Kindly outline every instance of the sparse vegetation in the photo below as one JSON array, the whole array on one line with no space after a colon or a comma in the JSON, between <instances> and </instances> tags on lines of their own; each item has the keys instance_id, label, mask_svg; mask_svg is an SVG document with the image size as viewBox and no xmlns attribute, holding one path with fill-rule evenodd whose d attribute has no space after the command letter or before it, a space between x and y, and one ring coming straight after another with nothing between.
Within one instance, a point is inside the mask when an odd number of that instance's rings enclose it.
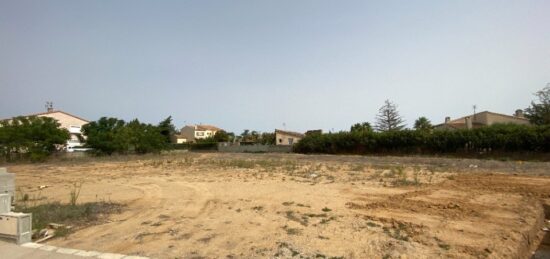
<instances>
[{"instance_id":1,"label":"sparse vegetation","mask_svg":"<svg viewBox=\"0 0 550 259\"><path fill-rule=\"evenodd\" d=\"M405 226L403 223L399 222L395 228L392 228L384 226L383 229L384 233L385 233L389 236L395 239L405 241L409 241L409 237L406 232L405 230Z\"/></svg>"},{"instance_id":2,"label":"sparse vegetation","mask_svg":"<svg viewBox=\"0 0 550 259\"><path fill-rule=\"evenodd\" d=\"M89 224L99 220L104 216L113 213L117 213L121 211L122 206L118 204L109 202L92 202L75 205L69 204L64 204L57 202L53 202L30 207L28 207L24 204L15 208L19 211L26 213L32 213L32 225L34 229L42 229L51 223L56 223L68 225L74 225L76 226Z\"/></svg>"},{"instance_id":3,"label":"sparse vegetation","mask_svg":"<svg viewBox=\"0 0 550 259\"><path fill-rule=\"evenodd\" d=\"M302 232L302 230L297 228L291 228L285 225L283 228L289 236L290 235L300 235Z\"/></svg>"}]
</instances>

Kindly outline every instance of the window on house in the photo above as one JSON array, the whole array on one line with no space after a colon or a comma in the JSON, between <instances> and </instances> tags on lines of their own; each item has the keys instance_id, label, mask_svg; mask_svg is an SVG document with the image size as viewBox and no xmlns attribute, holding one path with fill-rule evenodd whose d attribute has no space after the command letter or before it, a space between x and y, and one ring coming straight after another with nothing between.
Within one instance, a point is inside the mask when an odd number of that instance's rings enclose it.
<instances>
[{"instance_id":1,"label":"window on house","mask_svg":"<svg viewBox=\"0 0 550 259\"><path fill-rule=\"evenodd\" d=\"M283 139L282 141L282 138L279 138L279 143L282 143Z\"/></svg>"},{"instance_id":2,"label":"window on house","mask_svg":"<svg viewBox=\"0 0 550 259\"><path fill-rule=\"evenodd\" d=\"M293 144L293 140L295 139L291 138L288 138L288 142L290 146L291 145Z\"/></svg>"},{"instance_id":3,"label":"window on house","mask_svg":"<svg viewBox=\"0 0 550 259\"><path fill-rule=\"evenodd\" d=\"M196 136L204 136L204 132L196 132Z\"/></svg>"}]
</instances>

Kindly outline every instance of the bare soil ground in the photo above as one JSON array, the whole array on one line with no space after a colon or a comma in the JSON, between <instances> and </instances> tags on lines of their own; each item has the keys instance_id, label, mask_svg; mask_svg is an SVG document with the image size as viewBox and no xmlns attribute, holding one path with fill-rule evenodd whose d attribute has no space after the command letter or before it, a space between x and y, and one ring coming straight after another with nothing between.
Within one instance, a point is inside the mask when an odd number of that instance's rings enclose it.
<instances>
[{"instance_id":1,"label":"bare soil ground","mask_svg":"<svg viewBox=\"0 0 550 259\"><path fill-rule=\"evenodd\" d=\"M122 213L110 215L108 221L97 225L82 227L66 238L55 239L49 242L57 246L165 258L290 258L529 258L541 237L540 229L544 221L543 203L550 204L550 163L411 157L380 157L273 154L172 153L158 156L132 156L113 158L85 158L40 164L8 165L8 171L15 173L19 195L28 194L32 202L67 201L74 182L83 182L79 202L106 200L126 204ZM39 185L48 185L40 191Z\"/></svg>"}]
</instances>

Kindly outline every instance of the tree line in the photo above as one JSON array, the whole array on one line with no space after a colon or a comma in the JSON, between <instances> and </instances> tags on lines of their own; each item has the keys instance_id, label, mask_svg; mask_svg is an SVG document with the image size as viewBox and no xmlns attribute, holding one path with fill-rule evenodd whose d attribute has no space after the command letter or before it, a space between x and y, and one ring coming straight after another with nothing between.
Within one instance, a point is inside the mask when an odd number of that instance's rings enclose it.
<instances>
[{"instance_id":1,"label":"tree line","mask_svg":"<svg viewBox=\"0 0 550 259\"><path fill-rule=\"evenodd\" d=\"M433 131L431 123L427 118L421 117L415 121L413 130L405 129L404 121L397 110L397 106L388 100L384 104L379 110L374 128L367 122L359 123L352 125L349 132L322 134L309 134L295 146L295 151L305 153L341 153L412 152L429 153L484 152L498 150L508 152L550 152L550 84L535 94L536 98L524 111L533 126L507 125L499 125L471 130ZM172 148L171 138L176 132L171 116L155 125L141 122L137 119L126 122L120 119L108 117L103 117L82 127L83 142L97 154L157 153ZM63 148L70 136L66 129L60 128L60 124L52 118L31 116L0 121L0 156L6 160L27 159L35 161L43 160L54 152ZM275 144L275 133L245 130L239 135L229 132L219 131L212 137L198 142L209 143L236 141L248 143Z\"/></svg>"},{"instance_id":2,"label":"tree line","mask_svg":"<svg viewBox=\"0 0 550 259\"><path fill-rule=\"evenodd\" d=\"M430 121L424 117L420 117L415 121L413 129L405 129L404 121L397 111L397 106L387 99L379 111L374 128L369 122L358 123L351 126L350 131L343 131L338 133L318 134L309 134L294 146L295 152L304 153L329 153L333 154L344 153L354 154L383 153L403 154L412 153L438 154L443 153L461 153L478 154L490 152L550 152L550 84L534 95L538 98L532 102L530 106L524 110L526 118L530 121L532 125L499 124L483 128L454 130L434 130Z\"/></svg>"},{"instance_id":3,"label":"tree line","mask_svg":"<svg viewBox=\"0 0 550 259\"><path fill-rule=\"evenodd\" d=\"M103 117L96 121L90 122L82 127L82 132L85 137L85 146L93 149L92 152L99 155L110 155L116 153L120 154L135 153L139 154L152 153L157 153L170 148L171 136L176 132L170 116L156 125L142 123L137 119L127 122L120 119L109 117Z\"/></svg>"}]
</instances>

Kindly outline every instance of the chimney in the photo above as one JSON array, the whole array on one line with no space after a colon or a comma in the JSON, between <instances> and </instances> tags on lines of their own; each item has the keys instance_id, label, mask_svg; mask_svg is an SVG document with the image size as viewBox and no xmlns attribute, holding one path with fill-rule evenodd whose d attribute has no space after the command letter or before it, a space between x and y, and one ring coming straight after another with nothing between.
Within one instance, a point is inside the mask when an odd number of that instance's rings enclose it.
<instances>
[{"instance_id":1,"label":"chimney","mask_svg":"<svg viewBox=\"0 0 550 259\"><path fill-rule=\"evenodd\" d=\"M520 118L524 118L523 111L524 110L519 109L518 108L515 112L514 116Z\"/></svg>"},{"instance_id":2,"label":"chimney","mask_svg":"<svg viewBox=\"0 0 550 259\"><path fill-rule=\"evenodd\" d=\"M465 122L467 130L468 129L472 129L472 122L471 117L467 116L469 117L465 117Z\"/></svg>"},{"instance_id":3,"label":"chimney","mask_svg":"<svg viewBox=\"0 0 550 259\"><path fill-rule=\"evenodd\" d=\"M449 117L445 117L445 124L448 124L450 122L451 118Z\"/></svg>"}]
</instances>

